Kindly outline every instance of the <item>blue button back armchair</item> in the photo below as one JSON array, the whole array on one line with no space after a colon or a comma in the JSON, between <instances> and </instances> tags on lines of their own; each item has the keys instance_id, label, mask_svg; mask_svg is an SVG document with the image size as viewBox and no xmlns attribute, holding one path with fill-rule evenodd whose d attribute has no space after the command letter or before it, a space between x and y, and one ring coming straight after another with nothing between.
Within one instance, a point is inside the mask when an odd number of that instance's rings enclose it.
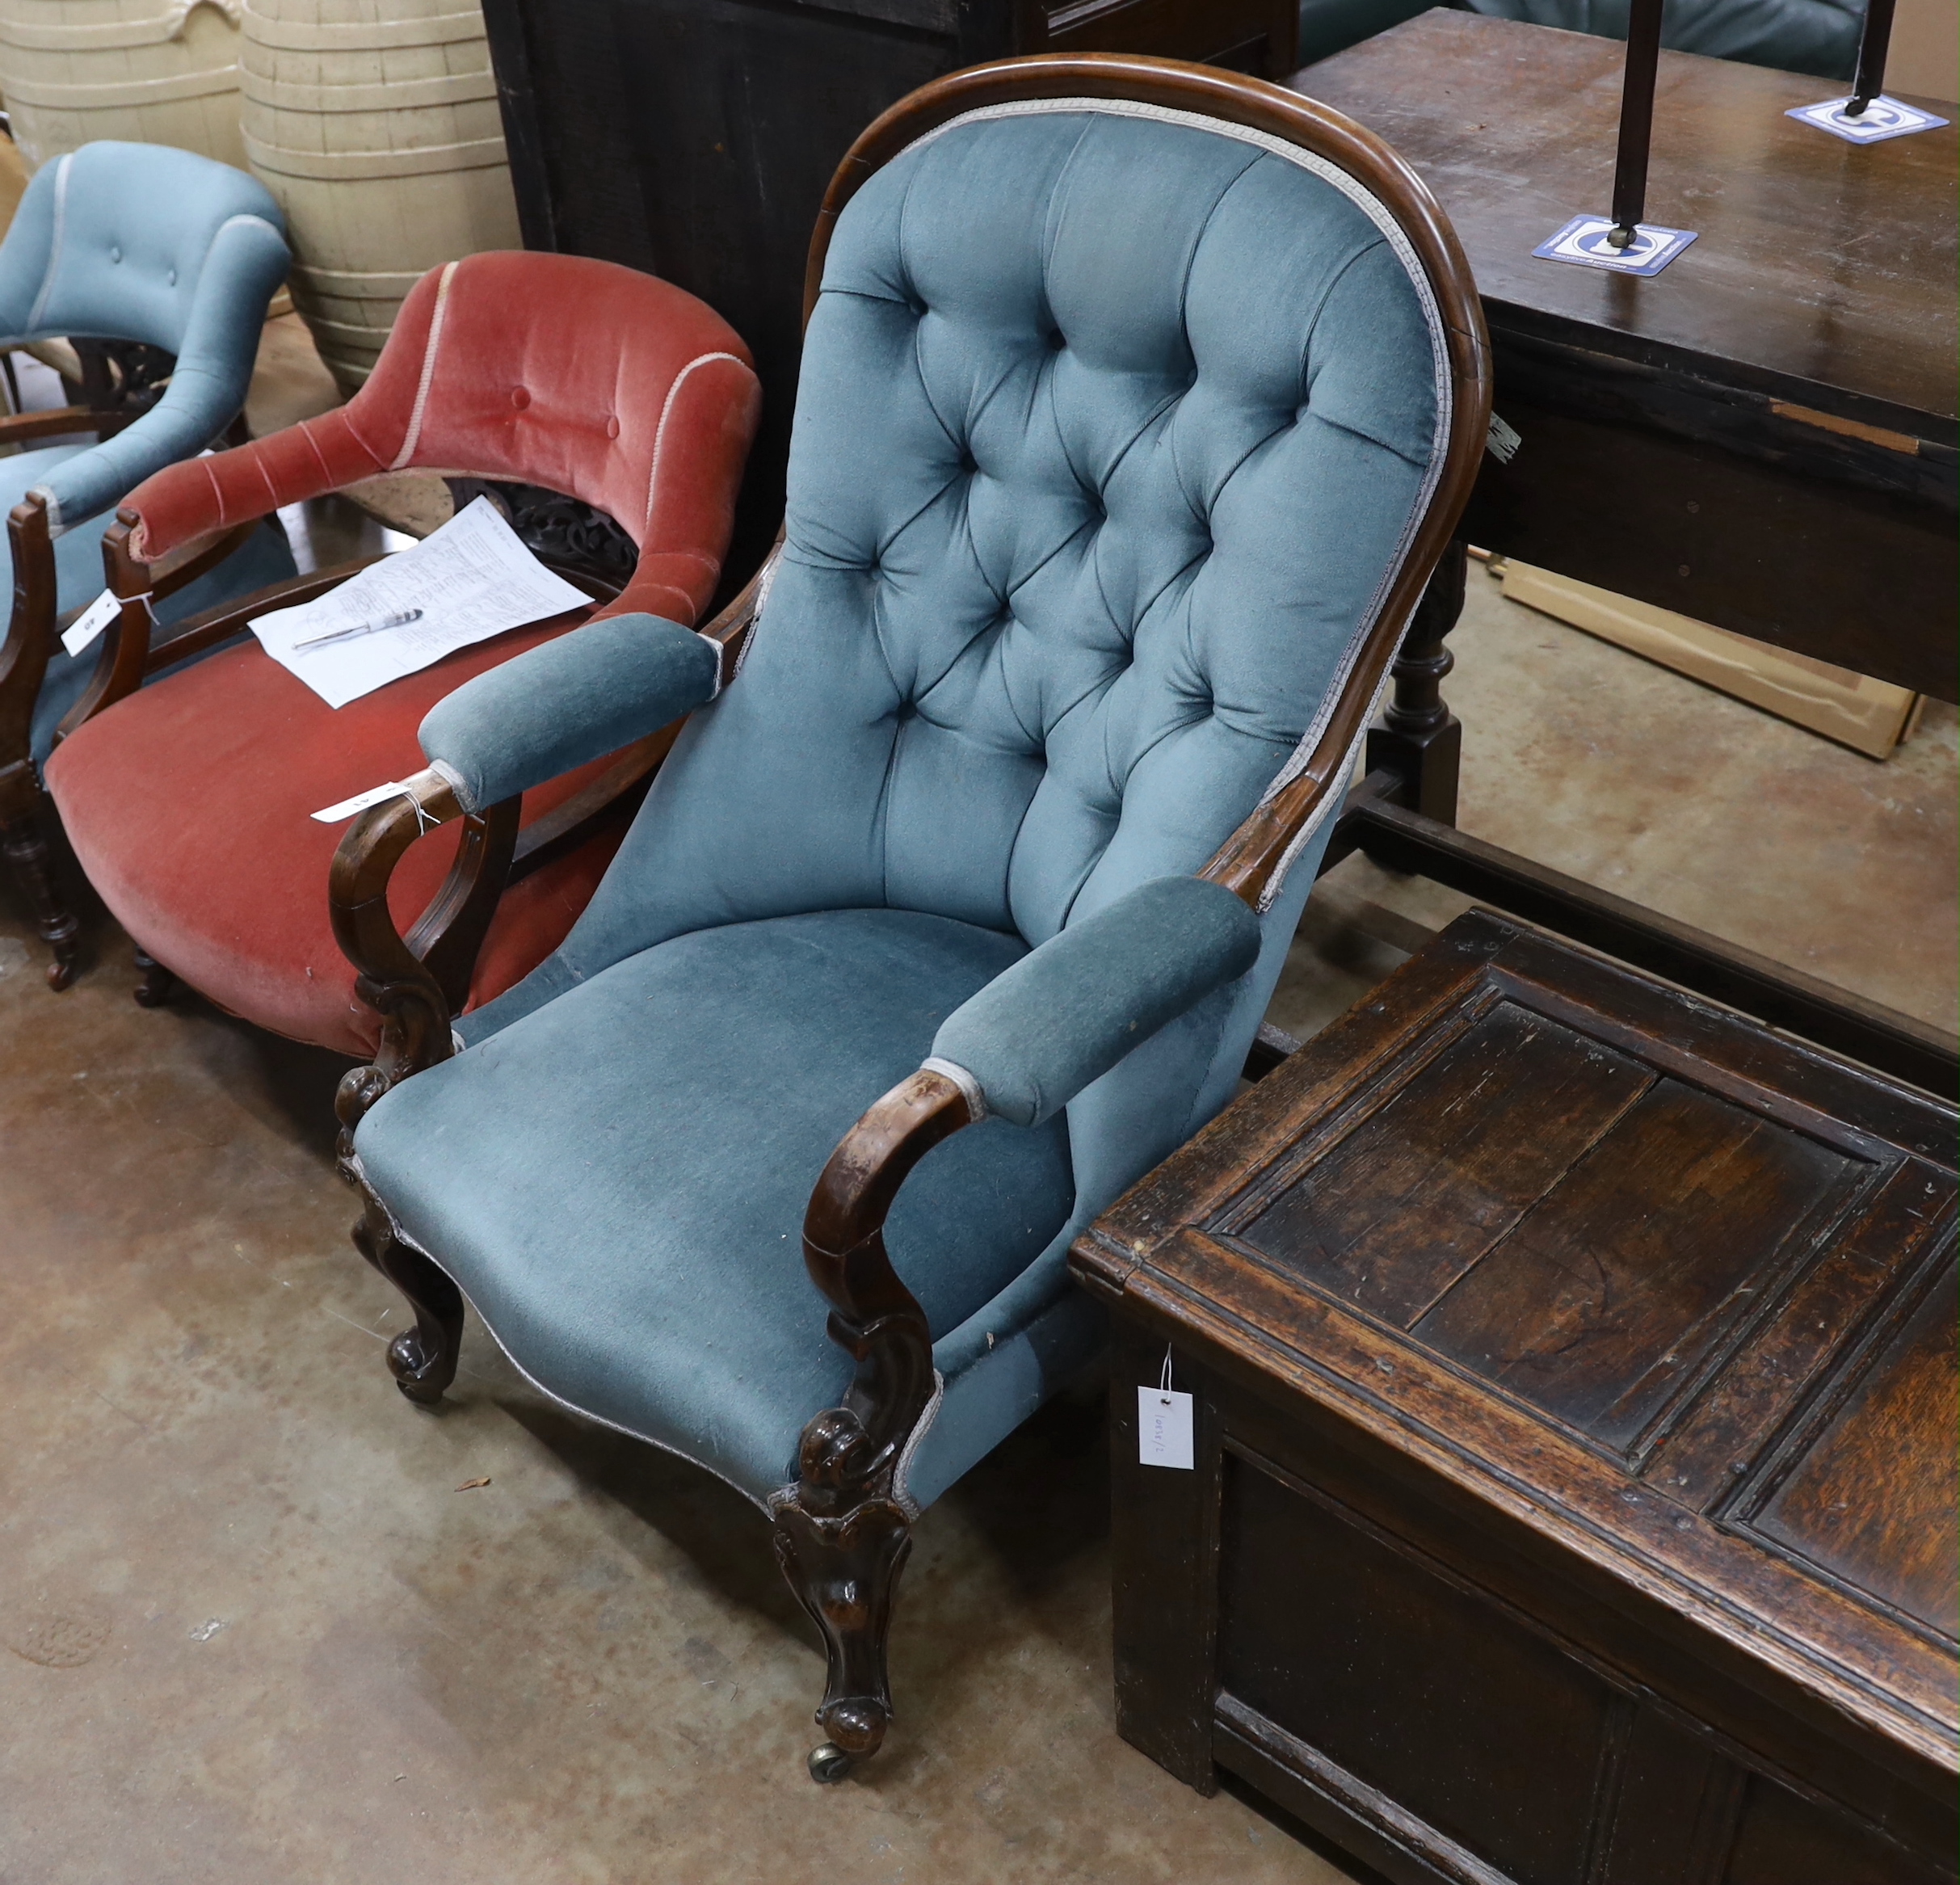
<instances>
[{"instance_id":1,"label":"blue button back armchair","mask_svg":"<svg viewBox=\"0 0 1960 1885\"><path fill-rule=\"evenodd\" d=\"M706 632L625 616L515 660L449 696L422 726L430 768L350 831L335 867L343 937L372 977L414 971L375 932L372 865L432 819L469 814L692 711L607 879L561 949L526 981L461 1022L458 1052L356 1107L350 1169L366 1193L356 1242L414 1307L389 1363L412 1399L433 1400L452 1379L465 1295L524 1372L583 1414L699 1462L771 1513L781 1564L831 1651L814 1773L831 1779L878 1747L890 1714L885 1632L912 1519L1095 1354L1100 1328L1064 1268L1075 1234L1232 1097L1395 642L1465 499L1488 423L1484 340L1468 267L1427 190L1371 135L1296 95L1226 72L1125 57L1021 60L959 74L911 96L868 131L839 170L818 228L783 539L759 581Z\"/></svg>"},{"instance_id":2,"label":"blue button back armchair","mask_svg":"<svg viewBox=\"0 0 1960 1885\"><path fill-rule=\"evenodd\" d=\"M135 344L93 356L104 373L104 404L0 419L0 445L94 431L99 443L69 441L0 458L0 506L9 512L6 553L12 580L13 609L0 657L0 844L55 955L48 980L63 988L73 974L77 924L57 894L49 870L39 770L93 671L93 656L69 656L56 642L57 623L95 598L105 585L101 541L121 498L153 473L213 443L242 410L268 303L289 267L282 216L267 191L244 173L197 154L163 147L102 141L57 158L34 175L0 249L0 351L47 337ZM152 604L166 629L221 602L296 574L284 536L272 526L229 533L167 574Z\"/></svg>"}]
</instances>

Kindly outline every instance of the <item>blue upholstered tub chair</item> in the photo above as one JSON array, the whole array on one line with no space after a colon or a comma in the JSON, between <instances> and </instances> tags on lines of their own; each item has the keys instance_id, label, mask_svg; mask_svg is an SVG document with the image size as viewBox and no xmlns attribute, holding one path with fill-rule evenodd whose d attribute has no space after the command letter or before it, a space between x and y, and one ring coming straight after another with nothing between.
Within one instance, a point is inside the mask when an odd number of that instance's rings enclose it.
<instances>
[{"instance_id":1,"label":"blue upholstered tub chair","mask_svg":"<svg viewBox=\"0 0 1960 1885\"><path fill-rule=\"evenodd\" d=\"M1865 15L1864 0L1673 0L1663 15L1663 44L1672 49L1848 82L1854 74ZM1302 0L1298 57L1304 65L1324 58L1430 9L1439 0ZM1487 15L1623 39L1627 36L1630 0L1441 0Z\"/></svg>"},{"instance_id":2,"label":"blue upholstered tub chair","mask_svg":"<svg viewBox=\"0 0 1960 1885\"><path fill-rule=\"evenodd\" d=\"M349 831L335 866L343 936L370 981L406 986L413 955L375 940L386 865L429 821L473 813L688 714L687 723L588 911L542 967L461 1023L455 1054L397 1084L356 1076L351 1169L366 1192L357 1243L414 1308L389 1363L411 1399L434 1400L453 1378L465 1296L524 1372L571 1408L701 1464L771 1513L782 1567L829 1644L820 1779L876 1750L890 1715L885 1632L912 1519L1094 1356L1100 1330L1064 1267L1075 1234L1231 1098L1327 840L1330 816L1399 633L1465 499L1488 421L1484 341L1467 266L1425 187L1382 144L1327 109L1253 78L1152 59L1032 59L969 69L913 94L867 132L839 170L817 228L783 541L759 580L705 632L628 615L524 656L457 690L422 724L427 768Z\"/></svg>"},{"instance_id":3,"label":"blue upholstered tub chair","mask_svg":"<svg viewBox=\"0 0 1960 1885\"><path fill-rule=\"evenodd\" d=\"M0 843L55 957L48 978L59 989L73 976L77 927L51 877L39 770L95 665L92 654L69 654L58 645L57 626L104 588L101 540L122 497L153 473L213 443L242 410L268 303L289 266L282 217L270 195L252 178L209 158L172 149L103 141L59 158L36 173L0 247L0 351L49 336L76 341L92 385L90 405L0 419L0 445L94 431L99 443L74 440L0 458L0 507L5 507L14 604L0 658ZM153 600L155 617L166 629L225 600L296 574L284 535L271 525L225 536L171 574Z\"/></svg>"}]
</instances>

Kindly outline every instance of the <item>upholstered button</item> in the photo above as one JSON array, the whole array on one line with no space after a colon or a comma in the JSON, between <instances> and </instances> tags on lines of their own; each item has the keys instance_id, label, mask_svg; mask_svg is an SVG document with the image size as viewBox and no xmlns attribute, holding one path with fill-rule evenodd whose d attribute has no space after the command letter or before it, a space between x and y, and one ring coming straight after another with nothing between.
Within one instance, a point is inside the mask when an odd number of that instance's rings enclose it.
<instances>
[{"instance_id":1,"label":"upholstered button","mask_svg":"<svg viewBox=\"0 0 1960 1885\"><path fill-rule=\"evenodd\" d=\"M112 246L109 252L111 263L120 263L122 259L122 252L120 247Z\"/></svg>"},{"instance_id":2,"label":"upholstered button","mask_svg":"<svg viewBox=\"0 0 1960 1885\"><path fill-rule=\"evenodd\" d=\"M531 402L531 396L527 389L519 386L514 389L511 394L511 402L513 407L520 410L525 409Z\"/></svg>"},{"instance_id":3,"label":"upholstered button","mask_svg":"<svg viewBox=\"0 0 1960 1885\"><path fill-rule=\"evenodd\" d=\"M606 435L610 439L616 439L619 437L620 431L620 422L616 415L609 415L607 419L605 427Z\"/></svg>"},{"instance_id":4,"label":"upholstered button","mask_svg":"<svg viewBox=\"0 0 1960 1885\"><path fill-rule=\"evenodd\" d=\"M168 285L173 287L176 285L178 280L178 271L173 267L168 271L167 279Z\"/></svg>"}]
</instances>

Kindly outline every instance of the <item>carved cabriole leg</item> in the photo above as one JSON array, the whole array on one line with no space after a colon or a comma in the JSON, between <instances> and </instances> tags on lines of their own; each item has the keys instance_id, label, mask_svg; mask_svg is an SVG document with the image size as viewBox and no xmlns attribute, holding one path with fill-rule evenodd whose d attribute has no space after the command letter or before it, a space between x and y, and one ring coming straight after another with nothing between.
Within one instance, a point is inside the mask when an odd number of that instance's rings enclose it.
<instances>
[{"instance_id":1,"label":"carved cabriole leg","mask_svg":"<svg viewBox=\"0 0 1960 1885\"><path fill-rule=\"evenodd\" d=\"M431 1258L403 1237L384 1202L364 1183L360 1184L364 1212L352 1230L353 1240L363 1256L406 1298L415 1315L415 1327L399 1333L388 1349L387 1363L403 1395L420 1405L434 1406L455 1377L464 1319L463 1298L455 1283Z\"/></svg>"},{"instance_id":2,"label":"carved cabriole leg","mask_svg":"<svg viewBox=\"0 0 1960 1885\"><path fill-rule=\"evenodd\" d=\"M1393 691L1385 716L1386 725L1368 734L1367 770L1386 768L1400 774L1407 787L1400 802L1428 817L1453 825L1456 818L1462 729L1442 699L1440 685L1454 664L1445 640L1459 618L1465 597L1467 551L1462 538L1453 538L1445 548L1415 608L1392 666Z\"/></svg>"},{"instance_id":3,"label":"carved cabriole leg","mask_svg":"<svg viewBox=\"0 0 1960 1885\"><path fill-rule=\"evenodd\" d=\"M810 1774L822 1783L841 1780L855 1764L877 1752L893 1713L888 1669L888 1643L898 1582L911 1549L910 1516L893 1497L876 1496L851 1502L844 1493L829 1513L821 1509L814 1479L838 1436L826 1429L843 1410L833 1410L813 1422L804 1435L800 1483L773 1500L776 1558L792 1589L823 1636L827 1662L826 1690L815 1718L827 1739L809 1757Z\"/></svg>"},{"instance_id":4,"label":"carved cabriole leg","mask_svg":"<svg viewBox=\"0 0 1960 1885\"><path fill-rule=\"evenodd\" d=\"M133 951L135 961L141 976L132 997L137 1004L149 1009L164 1006L176 987L178 980L174 973L138 946Z\"/></svg>"},{"instance_id":5,"label":"carved cabriole leg","mask_svg":"<svg viewBox=\"0 0 1960 1885\"><path fill-rule=\"evenodd\" d=\"M38 934L50 947L54 958L46 973L49 987L59 992L72 982L78 961L78 919L58 894L53 874L52 848L46 835L46 821L39 790L27 772L24 789L8 794L21 806L0 814L0 850L31 910Z\"/></svg>"}]
</instances>

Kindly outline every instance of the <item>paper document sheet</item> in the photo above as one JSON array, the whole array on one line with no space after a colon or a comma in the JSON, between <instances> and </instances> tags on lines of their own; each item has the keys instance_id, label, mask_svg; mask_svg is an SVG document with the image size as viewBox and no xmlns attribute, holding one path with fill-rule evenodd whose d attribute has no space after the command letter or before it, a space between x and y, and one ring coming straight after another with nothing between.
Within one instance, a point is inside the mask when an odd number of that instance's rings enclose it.
<instances>
[{"instance_id":1,"label":"paper document sheet","mask_svg":"<svg viewBox=\"0 0 1960 1885\"><path fill-rule=\"evenodd\" d=\"M335 709L476 642L590 603L590 596L540 563L488 499L482 496L413 549L385 558L310 604L267 612L249 623L265 652ZM419 609L419 620L311 647L297 649L297 643Z\"/></svg>"}]
</instances>

